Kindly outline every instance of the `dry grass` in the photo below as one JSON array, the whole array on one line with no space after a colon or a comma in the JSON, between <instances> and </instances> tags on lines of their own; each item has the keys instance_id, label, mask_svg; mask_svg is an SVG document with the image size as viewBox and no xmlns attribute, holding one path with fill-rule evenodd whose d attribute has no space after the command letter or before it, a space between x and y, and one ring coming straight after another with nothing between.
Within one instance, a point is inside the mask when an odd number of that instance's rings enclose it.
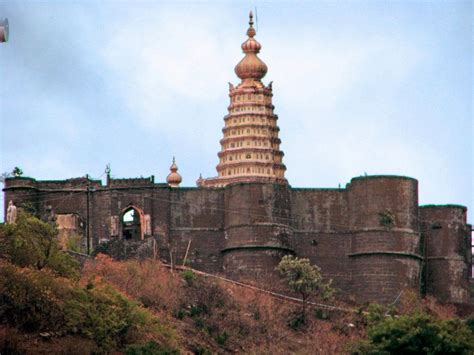
<instances>
[{"instance_id":1,"label":"dry grass","mask_svg":"<svg viewBox=\"0 0 474 355\"><path fill-rule=\"evenodd\" d=\"M172 343L174 348L179 348L181 353L214 354L234 352L256 354L338 354L347 353L350 345L366 337L367 316L362 312L364 308L356 312L328 311L314 308L310 312L309 322L304 327L296 329L289 326L301 304L283 300L257 290L244 287L222 280L186 272L174 271L156 260L135 261L131 260L120 262L100 253L95 259L87 262L84 267L81 280L83 286L92 283L96 285L111 284L128 297L141 303L158 318L156 333L149 333L149 338L136 339L138 344L152 340L160 344ZM68 353L75 350L93 351L92 343L77 337L67 337L38 342L38 338L19 333L12 329L0 329L0 345L7 340L13 342L28 353L40 353L47 348ZM419 311L429 312L437 318L446 319L454 317L457 311L454 306L442 306L431 298L420 299L415 292L405 291L399 299L397 314L412 314ZM351 308L346 303L333 301L332 304L345 308ZM76 341L82 344L79 348L70 346ZM160 335L169 335L161 340Z\"/></svg>"},{"instance_id":2,"label":"dry grass","mask_svg":"<svg viewBox=\"0 0 474 355\"><path fill-rule=\"evenodd\" d=\"M199 352L205 350L215 353L233 352L286 354L291 353L333 354L344 353L348 343L358 340L364 333L364 329L355 329L347 325L355 322L356 315L332 311L313 312L308 325L304 329L294 330L287 325L300 305L285 301L260 292L223 281L196 275L196 280L190 284L184 281L179 272L172 272L158 261L150 260L141 262L135 261L119 262L100 254L96 259L85 266L83 281L99 278L111 283L127 295L141 302L165 319L174 324L177 332L181 334L182 346L189 352Z\"/></svg>"}]
</instances>

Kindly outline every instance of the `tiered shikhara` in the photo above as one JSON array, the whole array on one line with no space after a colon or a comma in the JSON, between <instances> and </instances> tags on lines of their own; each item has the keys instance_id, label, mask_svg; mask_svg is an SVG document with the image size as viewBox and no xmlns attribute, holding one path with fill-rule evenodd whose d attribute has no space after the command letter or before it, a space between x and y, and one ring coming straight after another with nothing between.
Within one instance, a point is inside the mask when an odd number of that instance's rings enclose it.
<instances>
[{"instance_id":1,"label":"tiered shikhara","mask_svg":"<svg viewBox=\"0 0 474 355\"><path fill-rule=\"evenodd\" d=\"M207 187L221 187L231 183L260 181L287 184L284 174L286 168L282 161L284 153L280 149L279 128L277 124L278 116L273 113L272 95L272 84L265 86L261 81L267 71L267 66L257 55L262 47L254 38L256 32L253 26L253 16L250 12L249 28L246 32L249 38L241 45L245 56L235 67L235 72L242 82L235 87L229 83L230 104L228 108L229 113L224 117L225 125L223 129L224 137L220 142L222 150L218 153L219 161L217 168L218 176L206 179L199 178L197 182L198 186Z\"/></svg>"}]
</instances>

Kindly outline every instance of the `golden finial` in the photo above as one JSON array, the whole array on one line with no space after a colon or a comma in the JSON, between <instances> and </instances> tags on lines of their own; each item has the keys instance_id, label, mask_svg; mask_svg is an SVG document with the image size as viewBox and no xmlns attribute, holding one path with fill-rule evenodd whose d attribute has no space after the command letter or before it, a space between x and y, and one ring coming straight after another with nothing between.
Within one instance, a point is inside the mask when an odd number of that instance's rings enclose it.
<instances>
[{"instance_id":1,"label":"golden finial","mask_svg":"<svg viewBox=\"0 0 474 355\"><path fill-rule=\"evenodd\" d=\"M182 178L180 174L178 172L177 174L178 168L175 162L175 157L173 157L172 165L170 167L170 173L167 177L167 182L169 186L174 187L178 187L182 180Z\"/></svg>"},{"instance_id":2,"label":"golden finial","mask_svg":"<svg viewBox=\"0 0 474 355\"><path fill-rule=\"evenodd\" d=\"M256 32L254 28L253 27L254 22L253 21L253 15L252 11L250 11L249 16L249 27L247 31L247 35L251 38L253 38L256 34Z\"/></svg>"}]
</instances>

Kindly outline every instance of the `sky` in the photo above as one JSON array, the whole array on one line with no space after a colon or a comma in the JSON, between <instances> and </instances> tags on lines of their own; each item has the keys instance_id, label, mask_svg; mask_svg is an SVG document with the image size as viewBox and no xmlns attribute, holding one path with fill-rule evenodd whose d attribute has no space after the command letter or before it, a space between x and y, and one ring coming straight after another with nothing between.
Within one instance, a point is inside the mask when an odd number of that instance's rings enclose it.
<instances>
[{"instance_id":1,"label":"sky","mask_svg":"<svg viewBox=\"0 0 474 355\"><path fill-rule=\"evenodd\" d=\"M11 26L9 42L0 44L0 174L21 166L25 175L41 179L63 179L87 175L103 179L106 164L110 163L113 177L155 176L155 182L164 182L174 155L183 179L182 186L193 186L200 173L205 177L216 176L217 155L228 104L228 82L239 83L233 69L243 56L240 45L245 41L249 10L257 8L257 39L262 45L260 57L269 67L264 83L273 82L273 102L278 116L287 178L292 187L338 187L361 175L389 174L410 176L419 180L419 204L462 204L469 208L469 222L473 223L473 80L472 1L363 1L276 1L194 2L82 1L0 1L0 18L7 17Z\"/></svg>"}]
</instances>

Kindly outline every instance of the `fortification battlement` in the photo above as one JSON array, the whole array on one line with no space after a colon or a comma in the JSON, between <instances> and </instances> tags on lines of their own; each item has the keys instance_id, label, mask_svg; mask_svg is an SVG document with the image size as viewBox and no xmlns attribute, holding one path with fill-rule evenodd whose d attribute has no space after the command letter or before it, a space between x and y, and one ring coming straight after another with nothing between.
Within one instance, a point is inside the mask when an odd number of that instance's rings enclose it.
<instances>
[{"instance_id":1,"label":"fortification battlement","mask_svg":"<svg viewBox=\"0 0 474 355\"><path fill-rule=\"evenodd\" d=\"M153 187L155 184L155 180L154 175L153 175L149 177L131 178L121 178L117 179L111 178L108 179L108 187L136 187L140 186L147 187Z\"/></svg>"},{"instance_id":2,"label":"fortification battlement","mask_svg":"<svg viewBox=\"0 0 474 355\"><path fill-rule=\"evenodd\" d=\"M291 188L287 185L260 181L231 183L221 187L171 187L166 184L155 184L152 178L110 179L108 185L103 186L100 181L81 178L58 181L37 181L31 178L9 178L4 190L6 200L12 200L16 206L32 205L41 216L56 215L59 221L66 221L76 215L89 226L92 249L100 242L140 237L145 243L148 238L156 239L160 257L166 260L172 255L173 262L182 263L185 253L190 266L209 272L222 272L233 278L269 278L282 256L289 253L310 259L311 263L320 266L325 277L332 278L343 295L362 301L392 302L401 289L419 287L421 278L425 275L426 292L444 300L462 302L470 298L468 291L471 261L468 235L470 228L466 223L466 207L456 205L418 206L418 183L415 179L396 176L365 176L352 179L346 188L324 189ZM124 220L124 214L132 209L135 211L133 224ZM77 229L73 233L84 234L84 229Z\"/></svg>"},{"instance_id":3,"label":"fortification battlement","mask_svg":"<svg viewBox=\"0 0 474 355\"><path fill-rule=\"evenodd\" d=\"M68 179L60 180L37 180L33 178L29 177L11 177L6 179L5 180L5 189L25 188L28 189L28 188L38 190L52 190L65 189L63 190L72 189L87 189L88 186L91 187L99 188L103 186L101 180L96 180L85 177L72 178Z\"/></svg>"}]
</instances>

